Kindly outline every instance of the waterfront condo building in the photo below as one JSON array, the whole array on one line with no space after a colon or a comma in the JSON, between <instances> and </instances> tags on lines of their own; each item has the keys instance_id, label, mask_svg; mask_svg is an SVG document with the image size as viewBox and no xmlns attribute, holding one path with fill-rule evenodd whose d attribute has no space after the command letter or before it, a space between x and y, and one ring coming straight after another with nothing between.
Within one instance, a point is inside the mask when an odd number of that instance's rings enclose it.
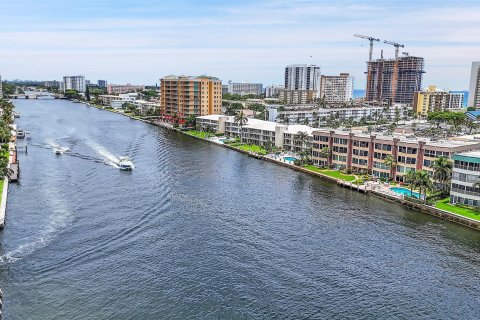
<instances>
[{"instance_id":1,"label":"waterfront condo building","mask_svg":"<svg viewBox=\"0 0 480 320\"><path fill-rule=\"evenodd\" d=\"M413 107L415 113L425 116L430 112L439 111L461 111L463 106L464 93L457 93L449 92L437 89L436 86L429 86L428 89L416 92L415 95Z\"/></svg>"},{"instance_id":2,"label":"waterfront condo building","mask_svg":"<svg viewBox=\"0 0 480 320\"><path fill-rule=\"evenodd\" d=\"M284 83L284 89L288 99L289 103L304 103L299 101L302 99L308 101L312 99L306 96L312 95L314 98L318 98L320 89L320 67L315 65L300 64L296 65L289 65L285 68ZM301 98L297 98L298 95Z\"/></svg>"},{"instance_id":3,"label":"waterfront condo building","mask_svg":"<svg viewBox=\"0 0 480 320\"><path fill-rule=\"evenodd\" d=\"M108 84L107 87L107 93L110 94L121 94L134 92L138 92L145 91L145 86L141 85L133 85L129 84L121 85L116 85Z\"/></svg>"},{"instance_id":4,"label":"waterfront condo building","mask_svg":"<svg viewBox=\"0 0 480 320\"><path fill-rule=\"evenodd\" d=\"M341 103L349 101L353 99L353 77L346 73L340 73L340 76L328 76L322 75L320 83L320 98L325 100L325 102L330 103Z\"/></svg>"},{"instance_id":5,"label":"waterfront condo building","mask_svg":"<svg viewBox=\"0 0 480 320\"><path fill-rule=\"evenodd\" d=\"M244 143L265 146L268 141L272 142L276 147L291 151L297 152L311 148L313 128L303 125L290 125L288 126L273 122L249 118L246 124L240 128L239 124L235 122L233 116L217 115L203 116L197 118L197 127L200 131L209 128L214 131L230 137L236 137L241 138ZM295 135L300 132L305 132L308 137L308 141L302 146L300 142L295 139Z\"/></svg>"},{"instance_id":6,"label":"waterfront condo building","mask_svg":"<svg viewBox=\"0 0 480 320\"><path fill-rule=\"evenodd\" d=\"M82 93L86 91L86 85L85 76L81 75L79 76L65 76L63 77L63 81L61 83L61 88L64 92L67 90L75 90L78 92Z\"/></svg>"},{"instance_id":7,"label":"waterfront condo building","mask_svg":"<svg viewBox=\"0 0 480 320\"><path fill-rule=\"evenodd\" d=\"M367 76L366 101L378 101L390 103L413 103L415 92L420 91L422 86L422 81L424 72L424 58L411 56L404 56L397 59L377 59L367 63Z\"/></svg>"},{"instance_id":8,"label":"waterfront condo building","mask_svg":"<svg viewBox=\"0 0 480 320\"><path fill-rule=\"evenodd\" d=\"M470 152L466 153L457 154L453 156L454 164L451 183L450 199L452 203L456 203L479 207L480 207L480 187L476 183L480 182L480 152Z\"/></svg>"},{"instance_id":9,"label":"waterfront condo building","mask_svg":"<svg viewBox=\"0 0 480 320\"><path fill-rule=\"evenodd\" d=\"M478 62L472 62L471 76L470 81L469 91L468 102L468 107L473 107L480 108L480 61L476 61Z\"/></svg>"},{"instance_id":10,"label":"waterfront condo building","mask_svg":"<svg viewBox=\"0 0 480 320\"><path fill-rule=\"evenodd\" d=\"M199 76L195 77L183 76L175 76L171 75L161 79L161 115L168 119L176 116L182 119L186 118L191 115L198 116L217 114L221 114L222 100L222 83L218 78L207 76Z\"/></svg>"},{"instance_id":11,"label":"waterfront condo building","mask_svg":"<svg viewBox=\"0 0 480 320\"><path fill-rule=\"evenodd\" d=\"M320 129L313 131L312 157L315 165L332 167L338 169L351 169L352 171L370 173L379 178L391 179L402 182L408 171L426 170L432 177L433 173L431 166L434 160L440 156L451 158L457 153L480 149L480 141L453 141L449 140L441 141L420 140L410 136L400 135L377 135L358 132L346 132L337 130ZM392 156L397 162L396 166L390 167L384 162L388 156Z\"/></svg>"},{"instance_id":12,"label":"waterfront condo building","mask_svg":"<svg viewBox=\"0 0 480 320\"><path fill-rule=\"evenodd\" d=\"M236 82L229 81L228 84L228 93L235 94L246 95L251 94L255 95L259 95L263 94L263 84L259 83Z\"/></svg>"}]
</instances>

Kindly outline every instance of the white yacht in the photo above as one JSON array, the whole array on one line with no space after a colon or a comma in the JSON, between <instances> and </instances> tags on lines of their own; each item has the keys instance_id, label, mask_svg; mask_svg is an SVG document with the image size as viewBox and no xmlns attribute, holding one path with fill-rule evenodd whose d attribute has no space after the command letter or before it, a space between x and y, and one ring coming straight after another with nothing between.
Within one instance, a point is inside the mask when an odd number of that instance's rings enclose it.
<instances>
[{"instance_id":1,"label":"white yacht","mask_svg":"<svg viewBox=\"0 0 480 320\"><path fill-rule=\"evenodd\" d=\"M128 157L124 156L119 158L119 162L118 165L120 170L125 170L125 171L129 170L133 170L133 166L134 167L132 162Z\"/></svg>"},{"instance_id":2,"label":"white yacht","mask_svg":"<svg viewBox=\"0 0 480 320\"><path fill-rule=\"evenodd\" d=\"M64 151L61 147L55 147L54 149L54 153L57 155L61 155L65 152Z\"/></svg>"}]
</instances>

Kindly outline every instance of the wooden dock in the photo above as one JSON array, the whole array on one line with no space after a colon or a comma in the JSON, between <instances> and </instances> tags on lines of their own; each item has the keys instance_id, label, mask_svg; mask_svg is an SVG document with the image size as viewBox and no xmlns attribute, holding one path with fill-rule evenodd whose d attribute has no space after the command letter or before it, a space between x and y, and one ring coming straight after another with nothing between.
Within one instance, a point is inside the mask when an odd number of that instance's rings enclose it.
<instances>
[{"instance_id":1,"label":"wooden dock","mask_svg":"<svg viewBox=\"0 0 480 320\"><path fill-rule=\"evenodd\" d=\"M14 182L18 181L19 175L19 163L17 162L15 163L11 163L10 166L11 171L12 169L12 173L9 177L10 182Z\"/></svg>"}]
</instances>

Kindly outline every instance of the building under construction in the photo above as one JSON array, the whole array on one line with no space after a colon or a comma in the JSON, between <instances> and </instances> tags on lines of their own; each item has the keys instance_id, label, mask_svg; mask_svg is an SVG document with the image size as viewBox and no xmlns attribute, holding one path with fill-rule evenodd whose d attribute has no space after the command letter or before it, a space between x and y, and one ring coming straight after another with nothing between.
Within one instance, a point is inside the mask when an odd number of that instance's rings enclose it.
<instances>
[{"instance_id":1,"label":"building under construction","mask_svg":"<svg viewBox=\"0 0 480 320\"><path fill-rule=\"evenodd\" d=\"M367 76L366 99L369 101L375 101L391 103L413 103L415 91L421 91L424 68L424 58L411 56L406 55L395 59L378 59L367 62Z\"/></svg>"}]
</instances>

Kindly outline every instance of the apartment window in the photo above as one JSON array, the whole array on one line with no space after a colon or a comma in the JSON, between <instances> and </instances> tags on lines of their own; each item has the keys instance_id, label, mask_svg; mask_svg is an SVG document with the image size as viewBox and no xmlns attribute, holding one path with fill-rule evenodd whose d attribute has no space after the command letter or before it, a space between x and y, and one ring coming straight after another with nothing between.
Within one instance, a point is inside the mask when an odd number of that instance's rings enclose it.
<instances>
[{"instance_id":1,"label":"apartment window","mask_svg":"<svg viewBox=\"0 0 480 320\"><path fill-rule=\"evenodd\" d=\"M412 154L417 154L417 148L406 147L400 146L399 148L399 152L403 153Z\"/></svg>"},{"instance_id":2,"label":"apartment window","mask_svg":"<svg viewBox=\"0 0 480 320\"><path fill-rule=\"evenodd\" d=\"M389 144L375 143L375 149L379 150L390 151L392 150L392 145Z\"/></svg>"}]
</instances>

